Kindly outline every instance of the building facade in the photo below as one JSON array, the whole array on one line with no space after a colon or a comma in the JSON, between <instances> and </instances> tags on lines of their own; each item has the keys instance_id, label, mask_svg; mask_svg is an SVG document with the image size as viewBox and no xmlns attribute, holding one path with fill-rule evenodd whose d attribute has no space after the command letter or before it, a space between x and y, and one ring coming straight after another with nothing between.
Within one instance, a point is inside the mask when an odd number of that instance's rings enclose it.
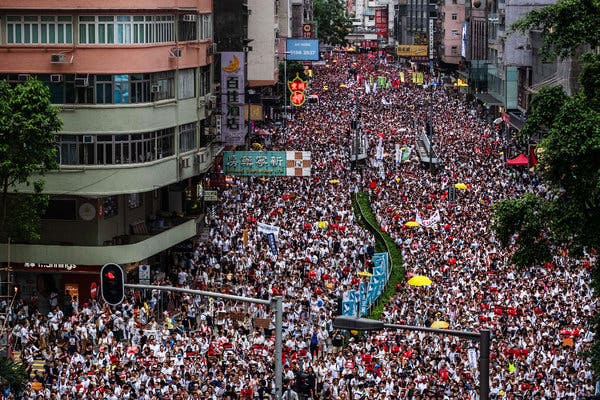
<instances>
[{"instance_id":1,"label":"building facade","mask_svg":"<svg viewBox=\"0 0 600 400\"><path fill-rule=\"evenodd\" d=\"M154 0L92 2L88 0L59 1L5 0L0 5L0 77L15 85L34 76L50 87L52 103L59 107L64 129L57 135L59 169L45 175L45 192L51 195L50 204L43 221L39 243L0 245L0 260L11 267L25 297L36 291L42 299L51 290L77 292L81 300L90 297L90 284L97 281L100 267L109 262L120 264L133 271L167 249L197 235L197 212L203 208L204 174L208 172L220 148L215 142L212 116L213 92L213 0L194 0L162 1L159 8Z\"/></svg>"}]
</instances>

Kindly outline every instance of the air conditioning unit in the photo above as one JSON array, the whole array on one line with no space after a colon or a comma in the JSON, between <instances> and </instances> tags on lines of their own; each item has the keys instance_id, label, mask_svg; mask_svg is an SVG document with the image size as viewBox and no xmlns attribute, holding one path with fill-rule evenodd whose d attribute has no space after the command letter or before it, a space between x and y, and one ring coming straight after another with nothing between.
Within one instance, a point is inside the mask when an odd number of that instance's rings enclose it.
<instances>
[{"instance_id":1,"label":"air conditioning unit","mask_svg":"<svg viewBox=\"0 0 600 400\"><path fill-rule=\"evenodd\" d=\"M66 55L64 54L51 54L51 63L66 63Z\"/></svg>"},{"instance_id":2,"label":"air conditioning unit","mask_svg":"<svg viewBox=\"0 0 600 400\"><path fill-rule=\"evenodd\" d=\"M182 57L182 49L180 48L172 48L169 50L169 54L170 58L178 58Z\"/></svg>"},{"instance_id":3,"label":"air conditioning unit","mask_svg":"<svg viewBox=\"0 0 600 400\"><path fill-rule=\"evenodd\" d=\"M83 143L88 143L86 144L94 143L94 136L92 135L83 135Z\"/></svg>"},{"instance_id":4,"label":"air conditioning unit","mask_svg":"<svg viewBox=\"0 0 600 400\"><path fill-rule=\"evenodd\" d=\"M50 77L50 82L53 83L58 83L63 82L63 75L59 74L51 74Z\"/></svg>"},{"instance_id":5,"label":"air conditioning unit","mask_svg":"<svg viewBox=\"0 0 600 400\"><path fill-rule=\"evenodd\" d=\"M160 84L152 84L151 87L151 93L157 93L161 92L161 88Z\"/></svg>"},{"instance_id":6,"label":"air conditioning unit","mask_svg":"<svg viewBox=\"0 0 600 400\"><path fill-rule=\"evenodd\" d=\"M186 22L193 22L197 21L197 15L193 14L187 14L183 15L183 21Z\"/></svg>"},{"instance_id":7,"label":"air conditioning unit","mask_svg":"<svg viewBox=\"0 0 600 400\"><path fill-rule=\"evenodd\" d=\"M88 87L89 85L89 79L86 77L76 77L74 83L76 88L77 87Z\"/></svg>"},{"instance_id":8,"label":"air conditioning unit","mask_svg":"<svg viewBox=\"0 0 600 400\"><path fill-rule=\"evenodd\" d=\"M18 77L18 81L19 81L23 82L28 80L30 76L30 74L19 74Z\"/></svg>"}]
</instances>

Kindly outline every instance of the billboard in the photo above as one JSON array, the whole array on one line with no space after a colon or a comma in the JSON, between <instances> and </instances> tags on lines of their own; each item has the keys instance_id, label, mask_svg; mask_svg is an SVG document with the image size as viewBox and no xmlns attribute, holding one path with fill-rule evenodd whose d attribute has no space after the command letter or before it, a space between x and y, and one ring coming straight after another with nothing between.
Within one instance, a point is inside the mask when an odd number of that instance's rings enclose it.
<instances>
[{"instance_id":1,"label":"billboard","mask_svg":"<svg viewBox=\"0 0 600 400\"><path fill-rule=\"evenodd\" d=\"M375 27L378 33L378 37L387 39L388 35L388 8L379 8L375 10Z\"/></svg>"},{"instance_id":2,"label":"billboard","mask_svg":"<svg viewBox=\"0 0 600 400\"><path fill-rule=\"evenodd\" d=\"M245 56L244 52L221 52L221 97L222 111L220 128L221 132L221 139L225 145L241 145L245 143L246 129L244 118L245 88Z\"/></svg>"},{"instance_id":3,"label":"billboard","mask_svg":"<svg viewBox=\"0 0 600 400\"><path fill-rule=\"evenodd\" d=\"M223 155L223 172L226 175L239 176L310 176L311 170L311 152L307 151L225 151Z\"/></svg>"},{"instance_id":4,"label":"billboard","mask_svg":"<svg viewBox=\"0 0 600 400\"><path fill-rule=\"evenodd\" d=\"M288 61L319 61L319 44L318 39L292 39L288 38L286 41L286 49L287 57L286 57Z\"/></svg>"},{"instance_id":5,"label":"billboard","mask_svg":"<svg viewBox=\"0 0 600 400\"><path fill-rule=\"evenodd\" d=\"M424 45L398 45L396 48L396 55L403 57L422 57L427 56L428 52L428 46Z\"/></svg>"}]
</instances>

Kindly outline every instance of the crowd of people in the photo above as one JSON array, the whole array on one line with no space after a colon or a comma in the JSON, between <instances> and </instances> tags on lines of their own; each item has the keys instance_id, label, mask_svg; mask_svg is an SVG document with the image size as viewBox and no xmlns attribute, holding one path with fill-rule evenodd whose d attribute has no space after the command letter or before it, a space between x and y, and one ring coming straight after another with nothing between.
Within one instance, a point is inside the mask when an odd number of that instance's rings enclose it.
<instances>
[{"instance_id":1,"label":"crowd of people","mask_svg":"<svg viewBox=\"0 0 600 400\"><path fill-rule=\"evenodd\" d=\"M449 336L390 330L359 335L333 330L332 321L346 292L357 288L357 272L364 270L373 254L376 239L357 222L351 203L353 192L367 191L380 226L393 237L402 253L406 276L427 275L434 282L421 288L402 284L382 314L385 322L422 326L443 320L454 330L491 330L490 395L492 399L585 399L599 393L585 350L593 338L590 319L597 305L590 284L590 266L595 263L595 253L575 260L559 248L554 262L519 270L510 264L511 249L501 248L491 229L491 204L529 191L551 196L531 171L510 169L505 162L511 140L479 116L475 106L439 85L428 88L411 82L412 65L399 63L384 56L337 52L324 55L326 65L316 66L308 90L320 99L296 109L282 127L271 126L272 145L266 149L311 151L311 177L239 178L220 190L220 201L206 219L209 239L196 241L193 251L173 257L152 282L263 299L283 296L283 399L479 399L478 343ZM123 304L113 307L94 301L72 304L68 312L55 304L48 314L21 300L15 307L13 340L32 377L22 398L27 400L58 399L134 399L138 400L243 399L269 399L275 396L273 312L267 306L204 298L194 295L129 292ZM435 151L442 164L431 169L419 162L414 142L431 118ZM360 167L349 159L355 119L370 143L368 163ZM279 227L276 255L258 229L257 221ZM414 148L408 162L396 162L395 145ZM429 226L406 227L406 222L430 217L440 213ZM36 371L30 365L41 356L46 364ZM393 83L375 88L370 77ZM456 183L467 188L448 195ZM8 388L1 397L15 398ZM375 150L380 141L384 156ZM434 79L425 72L425 83Z\"/></svg>"}]
</instances>

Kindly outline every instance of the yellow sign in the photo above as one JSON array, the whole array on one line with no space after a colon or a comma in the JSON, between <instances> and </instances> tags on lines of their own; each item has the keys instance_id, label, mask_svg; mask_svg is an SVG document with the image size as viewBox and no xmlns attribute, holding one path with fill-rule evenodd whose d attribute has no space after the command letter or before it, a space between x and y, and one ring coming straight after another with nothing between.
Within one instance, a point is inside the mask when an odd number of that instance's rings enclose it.
<instances>
[{"instance_id":1,"label":"yellow sign","mask_svg":"<svg viewBox=\"0 0 600 400\"><path fill-rule=\"evenodd\" d=\"M469 86L468 83L459 78L458 79L456 85L462 87Z\"/></svg>"},{"instance_id":2,"label":"yellow sign","mask_svg":"<svg viewBox=\"0 0 600 400\"><path fill-rule=\"evenodd\" d=\"M396 55L403 57L422 57L428 55L428 49L427 45L398 45L396 48Z\"/></svg>"}]
</instances>

